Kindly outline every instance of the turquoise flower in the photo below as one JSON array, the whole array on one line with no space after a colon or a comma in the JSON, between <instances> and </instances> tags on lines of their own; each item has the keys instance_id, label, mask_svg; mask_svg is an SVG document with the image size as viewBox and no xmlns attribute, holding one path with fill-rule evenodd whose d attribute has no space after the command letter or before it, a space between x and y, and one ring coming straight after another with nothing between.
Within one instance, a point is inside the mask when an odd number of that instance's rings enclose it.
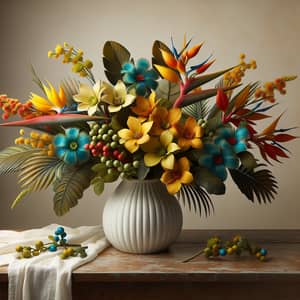
<instances>
[{"instance_id":1,"label":"turquoise flower","mask_svg":"<svg viewBox=\"0 0 300 300\"><path fill-rule=\"evenodd\" d=\"M85 150L85 145L90 143L90 136L86 133L81 131L77 128L69 128L65 130L65 134L57 134L54 138L53 142L55 150L56 155L66 163L72 165L80 164L87 161L89 158L89 150Z\"/></svg>"},{"instance_id":2,"label":"turquoise flower","mask_svg":"<svg viewBox=\"0 0 300 300\"><path fill-rule=\"evenodd\" d=\"M246 140L249 135L247 128L243 127L239 127L236 131L232 128L227 127L223 127L219 129L218 129L216 135L217 133L217 136L214 141L216 145L221 145L219 146L225 145L229 147L231 146L235 153L239 153L247 150Z\"/></svg>"},{"instance_id":3,"label":"turquoise flower","mask_svg":"<svg viewBox=\"0 0 300 300\"><path fill-rule=\"evenodd\" d=\"M225 181L227 177L227 172L226 168L232 169L236 169L239 164L239 159L235 154L231 146L224 140L220 141L218 145L213 143L209 144L204 144L203 153L198 160L199 165L203 166L207 168L218 177L223 181Z\"/></svg>"},{"instance_id":4,"label":"turquoise flower","mask_svg":"<svg viewBox=\"0 0 300 300\"><path fill-rule=\"evenodd\" d=\"M123 64L121 72L123 75L123 81L127 84L129 84L135 87L137 95L141 96L145 96L151 89L155 90L158 85L156 81L158 79L158 75L155 70L151 69L149 71L150 63L145 59L142 58L137 61L136 67L133 63L128 62Z\"/></svg>"}]
</instances>

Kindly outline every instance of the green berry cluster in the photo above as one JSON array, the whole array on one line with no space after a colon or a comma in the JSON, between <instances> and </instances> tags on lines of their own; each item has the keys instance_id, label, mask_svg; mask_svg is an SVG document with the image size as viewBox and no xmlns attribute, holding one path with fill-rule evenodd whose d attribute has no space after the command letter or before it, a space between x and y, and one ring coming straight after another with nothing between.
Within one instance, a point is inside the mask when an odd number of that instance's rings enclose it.
<instances>
[{"instance_id":1,"label":"green berry cluster","mask_svg":"<svg viewBox=\"0 0 300 300\"><path fill-rule=\"evenodd\" d=\"M211 258L221 256L231 255L236 254L234 255L240 256L244 250L250 253L249 254L254 256L261 261L266 261L267 250L265 248L257 247L258 246L253 247L246 238L245 238L238 235L234 237L233 236L232 240L227 241L223 241L220 237L213 237L208 240L206 247L192 256L184 260L183 262L188 262L200 255L203 254L208 258Z\"/></svg>"},{"instance_id":2,"label":"green berry cluster","mask_svg":"<svg viewBox=\"0 0 300 300\"><path fill-rule=\"evenodd\" d=\"M128 178L133 177L137 174L137 169L139 166L139 161L137 155L133 155L129 153L125 148L123 144L120 144L120 139L116 131L111 124L102 124L94 123L90 125L90 130L89 135L91 136L91 140L90 144L85 147L91 151L92 156L99 158L100 163L94 166L93 170L100 174L103 179L108 182L116 180L119 176L122 178Z\"/></svg>"},{"instance_id":3,"label":"green berry cluster","mask_svg":"<svg viewBox=\"0 0 300 300\"><path fill-rule=\"evenodd\" d=\"M86 251L87 247L83 247L80 245L72 245L68 244L66 238L67 234L63 227L58 227L53 235L48 236L48 238L51 242L45 244L41 241L37 241L34 246L17 246L16 251L20 254L17 258L21 259L22 258L30 258L34 256L37 256L43 252L49 251L52 252L56 252L59 247L65 248L64 249L61 255L60 255L62 259L68 258L70 256L79 256L83 258L87 256Z\"/></svg>"}]
</instances>

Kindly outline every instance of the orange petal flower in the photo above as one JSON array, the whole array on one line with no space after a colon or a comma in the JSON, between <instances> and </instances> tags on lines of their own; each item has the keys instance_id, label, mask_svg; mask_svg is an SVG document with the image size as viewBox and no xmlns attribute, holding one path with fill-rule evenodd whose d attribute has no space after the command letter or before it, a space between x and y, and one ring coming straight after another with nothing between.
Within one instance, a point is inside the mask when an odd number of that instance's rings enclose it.
<instances>
[{"instance_id":1,"label":"orange petal flower","mask_svg":"<svg viewBox=\"0 0 300 300\"><path fill-rule=\"evenodd\" d=\"M181 117L181 110L178 108L172 108L168 110L168 109L164 107L158 106L153 111L150 117L150 118L153 122L153 127L152 125L151 134L154 135L161 135L162 131L169 129L175 137L177 134L177 125Z\"/></svg>"},{"instance_id":2,"label":"orange petal flower","mask_svg":"<svg viewBox=\"0 0 300 300\"><path fill-rule=\"evenodd\" d=\"M138 97L137 98L135 104L137 104L130 109L134 112L134 113L140 117L143 117L148 118L149 116L152 112L156 105L155 96L155 92L152 92L149 97L149 99L140 96Z\"/></svg>"},{"instance_id":3,"label":"orange petal flower","mask_svg":"<svg viewBox=\"0 0 300 300\"><path fill-rule=\"evenodd\" d=\"M178 144L181 148L182 150L186 150L191 147L197 149L198 149L202 148L203 144L201 138L203 135L204 131L202 127L197 124L196 120L192 117L188 117L184 125L180 125L178 128L179 134Z\"/></svg>"},{"instance_id":4,"label":"orange petal flower","mask_svg":"<svg viewBox=\"0 0 300 300\"><path fill-rule=\"evenodd\" d=\"M193 179L193 175L189 172L190 167L189 160L185 157L183 157L178 160L180 161L175 162L173 170L166 170L163 174L160 179L166 186L169 193L173 194L177 193L180 189L182 184L188 184L192 183Z\"/></svg>"}]
</instances>

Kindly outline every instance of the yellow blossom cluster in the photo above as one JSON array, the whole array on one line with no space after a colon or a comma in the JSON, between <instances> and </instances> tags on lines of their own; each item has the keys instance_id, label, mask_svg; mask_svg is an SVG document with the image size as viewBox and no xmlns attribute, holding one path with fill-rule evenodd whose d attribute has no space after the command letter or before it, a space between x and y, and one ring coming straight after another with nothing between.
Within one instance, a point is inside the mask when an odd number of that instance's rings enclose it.
<instances>
[{"instance_id":1,"label":"yellow blossom cluster","mask_svg":"<svg viewBox=\"0 0 300 300\"><path fill-rule=\"evenodd\" d=\"M280 94L284 95L285 93L286 95L286 88L285 90L286 85L286 81L294 80L297 77L293 76L287 76L279 78L278 78L271 82L268 82L264 83L263 88L258 88L255 92L255 98L258 99L264 99L274 104L275 100L274 94L275 90L278 90Z\"/></svg>"},{"instance_id":2,"label":"yellow blossom cluster","mask_svg":"<svg viewBox=\"0 0 300 300\"><path fill-rule=\"evenodd\" d=\"M252 69L256 69L257 65L255 60L252 60L248 63L244 62L246 57L244 53L241 54L240 55L240 61L238 66L226 73L225 73L223 78L224 82L224 86L228 87L236 85L240 83L242 79L245 75L246 70Z\"/></svg>"},{"instance_id":3,"label":"yellow blossom cluster","mask_svg":"<svg viewBox=\"0 0 300 300\"><path fill-rule=\"evenodd\" d=\"M84 54L82 50L78 49L76 49L72 46L65 42L64 45L62 45L58 44L53 51L49 51L48 53L48 57L51 58L59 58L60 56L64 56L63 57L62 63L72 63L72 70L74 73L78 73L81 77L86 77L90 74L89 70L93 67L93 65L92 61L88 59L84 60L83 57Z\"/></svg>"},{"instance_id":4,"label":"yellow blossom cluster","mask_svg":"<svg viewBox=\"0 0 300 300\"><path fill-rule=\"evenodd\" d=\"M54 154L54 146L52 143L53 137L47 133L43 133L41 134L37 132L33 131L31 131L28 137L25 137L25 133L24 129L20 129L19 133L20 135L19 137L15 139L15 144L18 145L22 144L29 145L34 148L38 148L43 149L48 156L53 156Z\"/></svg>"}]
</instances>

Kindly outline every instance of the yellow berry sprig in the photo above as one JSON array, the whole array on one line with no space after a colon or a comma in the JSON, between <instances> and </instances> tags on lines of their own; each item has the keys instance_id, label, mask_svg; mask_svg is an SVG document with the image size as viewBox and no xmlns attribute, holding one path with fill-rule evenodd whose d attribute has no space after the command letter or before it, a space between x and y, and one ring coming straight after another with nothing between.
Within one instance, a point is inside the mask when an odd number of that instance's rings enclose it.
<instances>
[{"instance_id":1,"label":"yellow berry sprig","mask_svg":"<svg viewBox=\"0 0 300 300\"><path fill-rule=\"evenodd\" d=\"M86 77L93 85L95 82L94 76L91 71L93 64L91 60L83 58L84 54L82 50L80 49L76 49L72 46L65 42L63 46L59 44L57 45L54 50L52 50L48 51L48 57L51 58L56 58L56 59L62 56L63 56L62 64L63 63L72 63L72 71L82 77Z\"/></svg>"},{"instance_id":2,"label":"yellow berry sprig","mask_svg":"<svg viewBox=\"0 0 300 300\"><path fill-rule=\"evenodd\" d=\"M231 255L236 254L234 255L240 256L243 251L248 251L250 255L254 256L261 261L265 261L268 251L264 248L259 247L255 246L255 247L251 246L249 242L246 238L239 236L235 236L232 240L228 241L224 241L219 237L213 237L208 239L206 247L183 261L184 263L188 262L192 260L200 255L204 254L207 258L211 258L221 256Z\"/></svg>"},{"instance_id":3,"label":"yellow berry sprig","mask_svg":"<svg viewBox=\"0 0 300 300\"><path fill-rule=\"evenodd\" d=\"M275 93L276 89L282 95L286 94L286 82L289 81L293 80L297 78L297 76L285 76L276 79L273 81L264 83L263 88L260 87L256 89L255 94L254 94L256 99L263 99L273 103L275 102Z\"/></svg>"},{"instance_id":4,"label":"yellow berry sprig","mask_svg":"<svg viewBox=\"0 0 300 300\"><path fill-rule=\"evenodd\" d=\"M22 246L18 245L16 248L16 252L20 255L17 256L18 259L29 258L40 255L43 252L49 251L52 252L56 252L59 247L61 247L64 249L60 255L61 259L65 259L69 257L74 257L79 256L84 259L87 255L86 250L88 248L87 246L83 247L84 246L78 245L68 244L66 239L67 235L63 227L58 227L53 235L47 236L51 242L47 243L43 243L42 241L37 241L34 246Z\"/></svg>"},{"instance_id":5,"label":"yellow berry sprig","mask_svg":"<svg viewBox=\"0 0 300 300\"><path fill-rule=\"evenodd\" d=\"M40 133L33 131L30 132L29 137L25 137L25 133L24 129L20 129L19 133L20 135L19 137L15 139L15 144L18 145L23 145L21 144L29 145L34 148L38 148L43 149L48 156L53 156L54 154L54 146L52 142L53 138L54 137L46 133Z\"/></svg>"}]
</instances>

